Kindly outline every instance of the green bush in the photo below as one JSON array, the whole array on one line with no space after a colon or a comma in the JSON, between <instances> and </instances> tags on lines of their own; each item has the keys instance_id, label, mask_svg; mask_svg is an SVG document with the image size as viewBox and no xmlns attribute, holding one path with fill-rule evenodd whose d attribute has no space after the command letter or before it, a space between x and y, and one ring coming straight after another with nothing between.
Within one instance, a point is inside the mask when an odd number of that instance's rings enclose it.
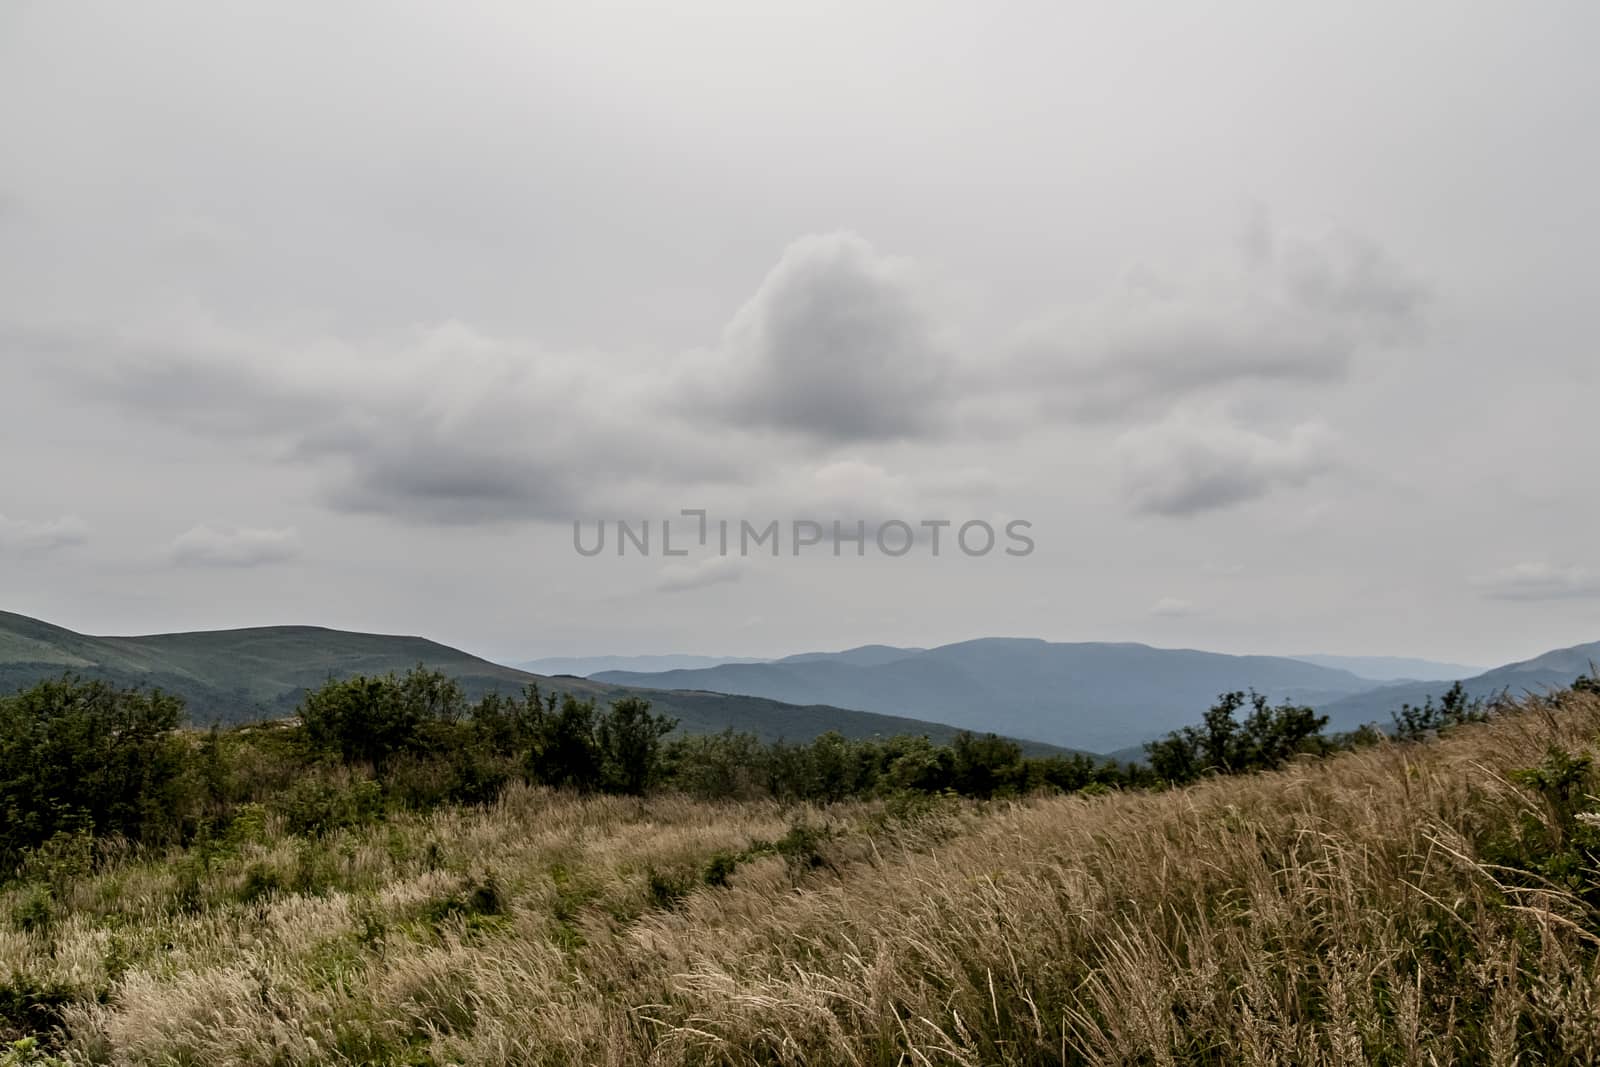
<instances>
[{"instance_id":1,"label":"green bush","mask_svg":"<svg viewBox=\"0 0 1600 1067\"><path fill-rule=\"evenodd\" d=\"M1426 739L1450 728L1468 723L1485 721L1489 714L1483 699L1469 699L1461 682L1457 680L1436 705L1430 694L1420 708L1406 703L1393 716L1392 734L1397 741L1418 741Z\"/></svg>"},{"instance_id":2,"label":"green bush","mask_svg":"<svg viewBox=\"0 0 1600 1067\"><path fill-rule=\"evenodd\" d=\"M28 849L36 848L60 833L116 834L135 841L167 843L180 840L192 822L192 800L185 774L188 746L176 732L182 709L181 701L158 692L115 688L103 682L63 678L38 684L0 702L0 877L12 871Z\"/></svg>"},{"instance_id":3,"label":"green bush","mask_svg":"<svg viewBox=\"0 0 1600 1067\"><path fill-rule=\"evenodd\" d=\"M1234 774L1276 768L1299 753L1326 754L1333 746L1321 733L1328 720L1310 708L1286 702L1272 708L1263 694L1236 692L1222 694L1198 727L1187 727L1145 747L1153 774L1168 783L1183 784L1207 774ZM1235 716L1245 706L1251 710L1242 721Z\"/></svg>"}]
</instances>

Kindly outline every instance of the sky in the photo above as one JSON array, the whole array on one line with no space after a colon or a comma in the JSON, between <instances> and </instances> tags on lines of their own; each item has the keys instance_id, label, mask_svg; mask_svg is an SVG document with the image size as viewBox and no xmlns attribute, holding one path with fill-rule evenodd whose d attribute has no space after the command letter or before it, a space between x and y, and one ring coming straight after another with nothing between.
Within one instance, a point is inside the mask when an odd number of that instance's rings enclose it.
<instances>
[{"instance_id":1,"label":"sky","mask_svg":"<svg viewBox=\"0 0 1600 1067\"><path fill-rule=\"evenodd\" d=\"M1412 655L1490 665L1600 638L1595 249L1600 245L1600 10L1591 4L712 3L9 3L0 14L0 607L100 635L295 623L427 636L495 658L680 652L766 656L876 642L924 646L982 636L1124 641L1232 652ZM780 545L741 552L738 531L774 523ZM618 538L617 520L652 529L648 552Z\"/></svg>"}]
</instances>

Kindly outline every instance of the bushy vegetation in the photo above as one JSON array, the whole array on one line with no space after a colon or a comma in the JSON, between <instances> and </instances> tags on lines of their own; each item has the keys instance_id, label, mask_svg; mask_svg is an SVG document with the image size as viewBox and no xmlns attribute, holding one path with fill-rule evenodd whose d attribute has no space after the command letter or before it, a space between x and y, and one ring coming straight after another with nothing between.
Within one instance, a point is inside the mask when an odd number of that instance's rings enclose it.
<instances>
[{"instance_id":1,"label":"bushy vegetation","mask_svg":"<svg viewBox=\"0 0 1600 1067\"><path fill-rule=\"evenodd\" d=\"M30 857L82 837L158 846L224 838L235 820L263 810L283 817L294 832L312 834L373 822L397 811L425 811L445 804L490 803L512 782L627 796L676 790L707 799L777 799L825 802L906 792L988 797L1126 784L1145 773L1085 757L1027 758L1015 742L992 736L959 735L952 746L936 746L920 736L857 741L829 732L807 743L764 743L746 734L670 737L676 724L638 697L621 698L604 709L568 694L542 693L534 686L515 696L492 694L470 703L456 683L442 673L417 668L404 675L332 680L303 698L295 720L199 733L181 729L182 702L164 695L65 678L40 684L0 704L0 881Z\"/></svg>"},{"instance_id":2,"label":"bushy vegetation","mask_svg":"<svg viewBox=\"0 0 1600 1067\"><path fill-rule=\"evenodd\" d=\"M947 747L916 738L767 745L737 734L681 737L642 700L597 706L536 691L468 703L445 677L423 673L332 683L306 697L299 721L208 733L180 730L168 699L62 680L0 702L6 878L0 880L0 1063L481 1064L532 1063L1218 1063L1591 1062L1600 1056L1600 1030L1589 1007L1600 994L1600 699L1587 679L1563 695L1492 708L1451 695L1380 732L1328 738L1314 712L1245 693L1224 694L1198 725L1151 745L1149 767L1120 767L1087 758L1029 759L1005 739L964 735Z\"/></svg>"},{"instance_id":3,"label":"bushy vegetation","mask_svg":"<svg viewBox=\"0 0 1600 1067\"><path fill-rule=\"evenodd\" d=\"M117 689L100 682L79 683L65 679L41 683L9 699L0 699L0 871L14 867L24 851L58 835L81 830L161 843L179 838L182 827L169 816L180 805L186 746L176 732L182 709L180 702L157 693Z\"/></svg>"},{"instance_id":4,"label":"bushy vegetation","mask_svg":"<svg viewBox=\"0 0 1600 1067\"><path fill-rule=\"evenodd\" d=\"M223 837L234 819L261 809L281 815L294 832L313 834L374 821L389 813L463 803L489 803L511 782L638 796L666 790L704 798L828 803L857 798L946 793L982 799L1050 792L1184 785L1206 776L1270 770L1301 756L1322 756L1376 740L1376 730L1330 737L1313 709L1241 692L1223 694L1200 723L1147 746L1148 764L1119 764L1086 756L1026 757L1018 743L992 735L959 734L949 746L913 736L854 741L830 732L804 743L768 743L737 733L672 737L675 721L652 712L648 701L628 696L601 710L593 702L530 687L515 697L492 693L473 703L444 673L418 668L405 674L332 680L303 697L295 720L200 733L181 729L182 701L162 694L64 678L40 683L0 704L0 880L41 851L85 837L159 846ZM1488 715L1483 702L1468 700L1458 684L1437 704L1402 708L1391 732L1400 740L1419 740Z\"/></svg>"}]
</instances>

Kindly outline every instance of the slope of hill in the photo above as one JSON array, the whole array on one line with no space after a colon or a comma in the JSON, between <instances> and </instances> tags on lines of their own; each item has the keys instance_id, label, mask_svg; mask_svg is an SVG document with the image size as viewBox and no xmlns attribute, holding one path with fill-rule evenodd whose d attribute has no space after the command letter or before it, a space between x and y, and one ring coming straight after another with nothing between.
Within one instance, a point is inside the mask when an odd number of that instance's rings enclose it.
<instances>
[{"instance_id":1,"label":"slope of hill","mask_svg":"<svg viewBox=\"0 0 1600 1067\"><path fill-rule=\"evenodd\" d=\"M1461 680L1466 691L1472 697L1489 698L1508 690L1513 697L1567 687L1578 677L1589 673L1600 661L1600 641L1551 651L1529 660L1505 665ZM1408 683L1386 686L1326 703L1319 709L1330 716L1330 729L1349 729L1366 722L1388 723L1391 715L1405 703L1420 705L1430 696L1437 699L1450 685L1436 681Z\"/></svg>"},{"instance_id":2,"label":"slope of hill","mask_svg":"<svg viewBox=\"0 0 1600 1067\"><path fill-rule=\"evenodd\" d=\"M184 698L192 721L232 723L289 715L305 691L333 677L404 671L419 664L451 675L474 698L490 691L514 692L533 682L545 689L607 701L632 692L627 687L570 677L552 678L506 667L420 637L365 634L305 626L270 627L130 637L92 637L21 615L0 611L0 695L67 671L120 684L158 687ZM805 740L832 729L851 738L924 733L936 742L947 742L958 730L949 725L828 706L810 699L798 706L760 697L712 692L648 692L656 709L678 719L683 732L702 733L731 729L755 734L765 740ZM1052 745L1030 744L1030 753L1057 751Z\"/></svg>"},{"instance_id":3,"label":"slope of hill","mask_svg":"<svg viewBox=\"0 0 1600 1067\"><path fill-rule=\"evenodd\" d=\"M1098 751L1134 745L1192 721L1223 691L1253 687L1276 698L1322 703L1375 688L1379 683L1339 670L1279 657L1225 655L1189 650L1158 649L1138 644L1058 644L1035 639L989 638L921 650L873 646L838 654L812 654L767 664L726 665L709 669L653 673L603 672L595 680L656 689L697 689L766 697L791 703L820 703L933 720Z\"/></svg>"},{"instance_id":4,"label":"slope of hill","mask_svg":"<svg viewBox=\"0 0 1600 1067\"><path fill-rule=\"evenodd\" d=\"M1482 673L1485 668L1404 657L1316 655L1298 655L1291 658L1331 668L1347 670L1361 677L1380 682L1425 681L1452 681Z\"/></svg>"}]
</instances>

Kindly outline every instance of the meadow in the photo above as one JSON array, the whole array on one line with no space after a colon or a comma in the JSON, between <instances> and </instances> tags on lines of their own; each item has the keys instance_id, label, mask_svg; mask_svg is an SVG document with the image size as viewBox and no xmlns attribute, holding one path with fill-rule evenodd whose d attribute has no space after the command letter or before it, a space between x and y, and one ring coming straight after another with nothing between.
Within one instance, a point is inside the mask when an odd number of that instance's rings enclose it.
<instances>
[{"instance_id":1,"label":"meadow","mask_svg":"<svg viewBox=\"0 0 1600 1067\"><path fill-rule=\"evenodd\" d=\"M615 796L511 781L491 802L402 810L311 833L268 803L236 810L222 833L161 849L77 833L32 850L0 895L0 1022L13 1042L0 1064L1316 1064L1575 1063L1600 1061L1599 787L1592 761L1600 740L1600 698L1589 685L1509 707L1425 741L1376 740L1323 757L1300 756L1269 772L1208 776L1183 787L1106 787L982 798L904 790L822 804L770 796L708 801L675 790Z\"/></svg>"}]
</instances>

